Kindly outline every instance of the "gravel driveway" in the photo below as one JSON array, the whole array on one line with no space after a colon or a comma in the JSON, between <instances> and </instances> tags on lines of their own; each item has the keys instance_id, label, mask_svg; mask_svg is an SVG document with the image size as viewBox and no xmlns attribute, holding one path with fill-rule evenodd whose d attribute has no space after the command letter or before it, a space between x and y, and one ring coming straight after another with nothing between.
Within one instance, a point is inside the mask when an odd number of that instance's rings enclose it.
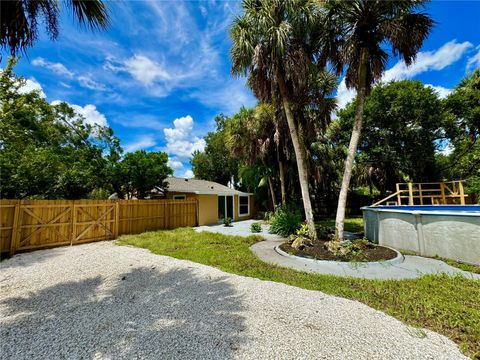
<instances>
[{"instance_id":1,"label":"gravel driveway","mask_svg":"<svg viewBox=\"0 0 480 360\"><path fill-rule=\"evenodd\" d=\"M208 266L152 254L145 250L115 245L109 241L40 251L19 255L0 264L0 335L1 359L141 359L313 359L451 359L464 358L454 343L444 337L432 332L409 328L393 318L357 302L276 283L228 274Z\"/></svg>"}]
</instances>

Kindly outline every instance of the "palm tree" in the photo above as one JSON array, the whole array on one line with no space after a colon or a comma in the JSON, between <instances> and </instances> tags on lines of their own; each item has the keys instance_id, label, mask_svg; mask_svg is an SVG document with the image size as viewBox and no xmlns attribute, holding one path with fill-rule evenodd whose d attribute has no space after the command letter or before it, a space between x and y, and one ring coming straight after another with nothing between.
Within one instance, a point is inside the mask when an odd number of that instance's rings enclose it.
<instances>
[{"instance_id":1,"label":"palm tree","mask_svg":"<svg viewBox=\"0 0 480 360\"><path fill-rule=\"evenodd\" d=\"M46 27L46 31L52 40L57 39L59 32L59 27L60 5L58 0L11 0L11 1L0 1L0 45L2 50L7 49L14 58L20 51L25 53L27 49L33 45L38 36L38 24L42 16ZM105 4L102 0L64 0L65 6L71 9L75 18L82 25L86 25L92 29L105 29L108 25L109 18L107 8Z\"/></svg>"},{"instance_id":2,"label":"palm tree","mask_svg":"<svg viewBox=\"0 0 480 360\"><path fill-rule=\"evenodd\" d=\"M434 22L427 14L417 10L427 2L423 0L385 1L381 0L325 0L322 25L317 31L320 58L322 63L330 62L337 74L341 74L346 66L345 79L347 87L356 89L357 93L356 112L347 155L336 215L335 237L339 240L343 239L345 213L348 191L352 174L353 164L361 132L365 99L375 81L379 80L386 67L388 56L385 45L390 45L394 56L399 55L405 62L408 67L415 59L416 55L430 31Z\"/></svg>"},{"instance_id":3,"label":"palm tree","mask_svg":"<svg viewBox=\"0 0 480 360\"><path fill-rule=\"evenodd\" d=\"M304 0L243 0L244 15L236 18L230 30L233 45L231 50L232 66L232 73L236 75L248 75L248 83L257 97L264 102L281 104L286 117L295 154L306 220L311 234L316 237L312 208L310 199L307 162L304 143L299 133L299 124L294 115L295 110L292 99L296 93L303 93L306 85L312 59L307 45L311 29L314 27L317 10L314 1Z\"/></svg>"},{"instance_id":4,"label":"palm tree","mask_svg":"<svg viewBox=\"0 0 480 360\"><path fill-rule=\"evenodd\" d=\"M225 132L225 142L233 157L239 160L248 166L241 169L243 173L250 175L248 168L256 168L259 172L263 174L262 179L259 185L268 184L272 202L272 208L275 209L277 204L275 192L272 177L273 170L267 166L267 158L271 157L274 141L274 134L273 111L272 107L267 104L258 104L255 108L249 109L242 107L238 113L234 115L226 125Z\"/></svg>"}]
</instances>

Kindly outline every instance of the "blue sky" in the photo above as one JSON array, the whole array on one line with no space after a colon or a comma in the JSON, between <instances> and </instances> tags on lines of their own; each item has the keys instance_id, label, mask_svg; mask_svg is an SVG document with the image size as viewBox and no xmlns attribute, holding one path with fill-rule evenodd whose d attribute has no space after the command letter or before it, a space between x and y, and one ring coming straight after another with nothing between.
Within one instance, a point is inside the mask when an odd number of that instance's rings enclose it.
<instances>
[{"instance_id":1,"label":"blue sky","mask_svg":"<svg viewBox=\"0 0 480 360\"><path fill-rule=\"evenodd\" d=\"M123 1L109 3L112 21L108 31L91 33L73 24L70 12L64 12L59 40L52 42L44 35L19 63L15 71L28 79L27 87L40 89L49 101L67 101L90 122L111 125L126 151L141 149L166 151L177 176L192 176L189 163L192 151L204 148L203 136L214 129L214 116L220 113L233 114L241 105L252 106L257 102L244 84L245 80L232 78L230 71L228 27L240 9L239 3L231 1ZM427 10L437 23L421 51L415 64L408 68L396 59L391 59L383 80L404 79L418 79L434 87L444 97L468 71L480 67L480 28L478 24L480 1L434 1L428 5ZM341 82L338 91L339 106L344 106L355 94Z\"/></svg>"}]
</instances>

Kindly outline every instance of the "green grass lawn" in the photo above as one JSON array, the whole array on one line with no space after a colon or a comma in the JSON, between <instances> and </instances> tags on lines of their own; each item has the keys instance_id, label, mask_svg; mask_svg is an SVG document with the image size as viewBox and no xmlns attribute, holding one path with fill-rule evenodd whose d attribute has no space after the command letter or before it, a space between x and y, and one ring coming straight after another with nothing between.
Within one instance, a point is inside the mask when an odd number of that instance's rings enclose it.
<instances>
[{"instance_id":1,"label":"green grass lawn","mask_svg":"<svg viewBox=\"0 0 480 360\"><path fill-rule=\"evenodd\" d=\"M121 245L131 245L148 249L154 253L192 261L215 267L230 273L283 283L311 290L318 290L330 294L360 301L397 318L412 326L426 328L443 334L459 344L462 351L473 357L480 356L480 282L460 277L451 277L444 275L431 275L412 280L390 281L367 280L321 275L309 274L265 263L258 259L249 249L252 244L262 239L258 236L242 237L229 236L204 232L200 233L188 228L167 231L150 232L137 235L121 236L117 243Z\"/></svg>"},{"instance_id":2,"label":"green grass lawn","mask_svg":"<svg viewBox=\"0 0 480 360\"><path fill-rule=\"evenodd\" d=\"M344 230L355 233L363 233L364 230L363 225L363 218L359 217L357 218L349 218L345 220L345 226ZM324 220L317 221L316 224L319 225L327 227L332 227L332 229L335 225L335 220L333 219L322 219Z\"/></svg>"}]
</instances>

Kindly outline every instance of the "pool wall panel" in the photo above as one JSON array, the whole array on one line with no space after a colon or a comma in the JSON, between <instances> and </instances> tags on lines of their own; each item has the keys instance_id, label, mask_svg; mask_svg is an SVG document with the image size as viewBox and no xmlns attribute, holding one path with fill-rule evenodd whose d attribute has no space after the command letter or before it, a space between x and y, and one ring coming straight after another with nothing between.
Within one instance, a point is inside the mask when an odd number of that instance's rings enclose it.
<instances>
[{"instance_id":1,"label":"pool wall panel","mask_svg":"<svg viewBox=\"0 0 480 360\"><path fill-rule=\"evenodd\" d=\"M365 237L373 242L400 250L406 250L415 252L421 255L431 257L438 256L473 264L480 265L480 216L479 207L470 207L468 214L459 212L446 214L441 212L439 207L423 211L418 209L408 209L400 207L395 208L363 207ZM461 210L457 206L456 210Z\"/></svg>"}]
</instances>

